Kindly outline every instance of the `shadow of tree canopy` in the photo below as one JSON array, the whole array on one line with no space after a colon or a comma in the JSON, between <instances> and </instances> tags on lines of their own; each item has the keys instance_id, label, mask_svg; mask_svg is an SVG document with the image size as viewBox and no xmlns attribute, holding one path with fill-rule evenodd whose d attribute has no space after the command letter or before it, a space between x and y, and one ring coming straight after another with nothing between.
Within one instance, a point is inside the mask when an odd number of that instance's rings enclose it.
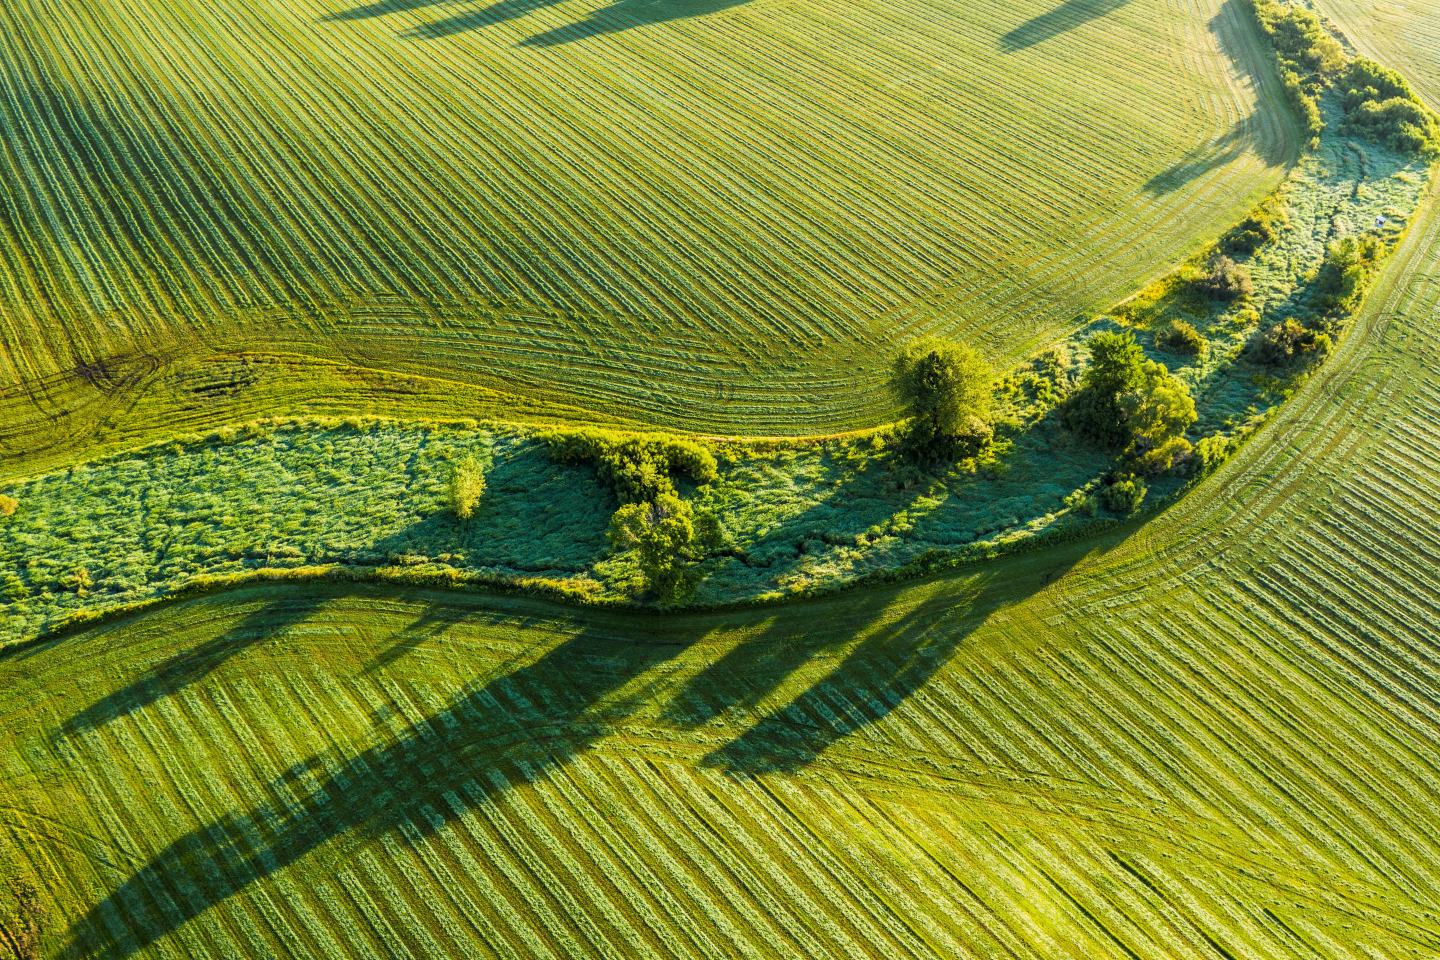
<instances>
[{"instance_id":1,"label":"shadow of tree canopy","mask_svg":"<svg viewBox=\"0 0 1440 960\"><path fill-rule=\"evenodd\" d=\"M589 13L581 20L537 34L522 41L519 45L527 47L551 47L592 37L670 21L712 14L745 3L749 0L613 0L608 6ZM402 35L414 39L438 39L498 25L558 4L564 0L497 0L489 5L467 10L405 30ZM322 17L322 22L356 21L453 4L456 0L379 0Z\"/></svg>"},{"instance_id":2,"label":"shadow of tree canopy","mask_svg":"<svg viewBox=\"0 0 1440 960\"><path fill-rule=\"evenodd\" d=\"M193 827L162 849L71 925L61 956L72 957L133 957L203 913L339 838L354 844L402 829L430 834L467 810L570 760L633 716L689 728L721 715L745 715L813 658L844 648L840 662L786 705L766 716L712 754L708 761L740 777L796 769L814 760L831 744L892 711L939 670L971 631L994 612L1039 590L1084 553L1077 544L1052 560L1035 555L1000 572L932 582L918 602L907 598L908 587L887 586L849 595L842 604L808 601L777 608L760 630L685 681L686 694L677 698L669 664L705 637L734 627L745 629L758 614L620 615L595 612L565 620L560 640L464 690L422 719L392 728L393 718L376 718L382 741L351 755L331 749L312 756L264 784L266 802ZM485 618L483 602L422 594L432 603L362 670L371 673L424 645L440 645L468 617ZM154 680L129 684L101 707L84 710L66 728L143 709L179 686ZM227 641L255 642L256 612L231 629L166 662L213 664ZM291 624L318 606L298 589L284 589L266 614ZM834 694L865 709L840 716L820 702ZM152 675L192 678L178 666L162 667Z\"/></svg>"},{"instance_id":3,"label":"shadow of tree canopy","mask_svg":"<svg viewBox=\"0 0 1440 960\"><path fill-rule=\"evenodd\" d=\"M1060 6L1035 17L1006 33L1000 38L999 47L1003 52L1014 53L1042 43L1085 24L1113 13L1128 4L1131 0L1065 0Z\"/></svg>"},{"instance_id":4,"label":"shadow of tree canopy","mask_svg":"<svg viewBox=\"0 0 1440 960\"><path fill-rule=\"evenodd\" d=\"M321 605L323 597L285 593L275 600L248 614L235 626L198 645L179 652L147 670L132 682L98 700L69 719L63 727L64 736L74 736L99 727L177 694L202 680L226 662L250 648L270 641L290 627L304 621Z\"/></svg>"},{"instance_id":5,"label":"shadow of tree canopy","mask_svg":"<svg viewBox=\"0 0 1440 960\"><path fill-rule=\"evenodd\" d=\"M1277 166L1294 160L1292 146L1284 137L1272 135L1271 129L1250 118L1241 118L1219 139L1195 147L1172 166L1151 178L1145 185L1146 191L1157 196L1172 193L1204 175L1233 161L1248 151L1254 151L1267 166ZM1249 23L1249 14L1240 0L1226 0L1219 13L1209 21L1208 26L1222 52L1257 87L1269 82L1266 69L1252 61L1246 49L1234 40L1235 33Z\"/></svg>"},{"instance_id":6,"label":"shadow of tree canopy","mask_svg":"<svg viewBox=\"0 0 1440 960\"><path fill-rule=\"evenodd\" d=\"M625 645L625 656L616 656L613 636L582 629L535 660L455 698L449 705L381 743L343 759L317 756L276 777L266 788L274 800L248 812L230 814L181 835L71 926L62 955L69 957L134 956L195 917L341 835L363 840L405 825L430 834L455 815L446 795L464 796L474 803L498 789L494 778L481 775L488 769L511 770L516 759L525 759L529 775L564 762L603 734L610 711L601 704L606 695L682 650L684 643L638 642ZM118 926L131 932L124 946L109 944L110 930ZM308 788L303 787L302 772L329 771Z\"/></svg>"}]
</instances>

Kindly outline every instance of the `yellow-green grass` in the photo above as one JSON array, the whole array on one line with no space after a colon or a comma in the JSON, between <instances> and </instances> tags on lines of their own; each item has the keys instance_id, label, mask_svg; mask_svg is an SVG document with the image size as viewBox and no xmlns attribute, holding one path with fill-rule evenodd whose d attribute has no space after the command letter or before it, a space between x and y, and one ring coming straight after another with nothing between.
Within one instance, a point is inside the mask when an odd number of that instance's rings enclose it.
<instances>
[{"instance_id":1,"label":"yellow-green grass","mask_svg":"<svg viewBox=\"0 0 1440 960\"><path fill-rule=\"evenodd\" d=\"M972 339L999 361L1014 360L1195 250L1278 180L1296 139L1265 54L1240 3L945 0L893 4L745 2L390 3L22 0L0 12L0 341L3 458L143 429L135 424L224 418L236 406L262 406L270 414L384 408L391 396L330 397L374 369L467 384L457 395L411 379L407 402L426 413L627 420L721 433L812 433L873 423L893 413L881 377L895 342L923 330ZM235 385L231 395L191 391L208 358L249 350L284 361L304 385Z\"/></svg>"},{"instance_id":2,"label":"yellow-green grass","mask_svg":"<svg viewBox=\"0 0 1440 960\"><path fill-rule=\"evenodd\" d=\"M1440 537L1423 512L1440 499L1440 371L1432 361L1440 344L1440 216L1432 204L1385 272L1350 337L1253 443L1162 518L1099 543L1013 558L965 575L749 612L665 617L566 610L536 602L374 588L272 587L197 598L2 657L5 860L38 880L50 909L53 956L408 956L1433 957L1440 949L1440 836L1433 819L1440 692L1434 611L1440 607Z\"/></svg>"}]
</instances>

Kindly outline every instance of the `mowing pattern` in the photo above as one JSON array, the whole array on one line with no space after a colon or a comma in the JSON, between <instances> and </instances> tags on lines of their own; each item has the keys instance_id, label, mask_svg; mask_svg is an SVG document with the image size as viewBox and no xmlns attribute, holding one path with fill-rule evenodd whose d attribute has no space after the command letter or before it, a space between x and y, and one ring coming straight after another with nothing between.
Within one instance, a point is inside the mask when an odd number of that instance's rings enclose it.
<instances>
[{"instance_id":1,"label":"mowing pattern","mask_svg":"<svg viewBox=\"0 0 1440 960\"><path fill-rule=\"evenodd\" d=\"M1156 0L1097 7L969 0L796 4L776 0L594 3L280 3L23 0L0 11L0 255L9 266L0 285L0 377L10 405L45 410L30 447L75 414L73 394L97 383L122 397L148 389L157 366L224 348L283 350L482 382L505 391L668 424L731 432L793 432L872 421L889 411L878 380L893 340L920 328L955 332L1011 359L1176 260L1275 182L1294 133L1267 77L1268 64L1239 5Z\"/></svg>"},{"instance_id":2,"label":"mowing pattern","mask_svg":"<svg viewBox=\"0 0 1440 960\"><path fill-rule=\"evenodd\" d=\"M245 956L285 949L294 956L521 956L1430 957L1440 950L1440 840L1430 808L1440 779L1440 632L1440 544L1435 527L1440 348L1440 219L1431 208L1387 271L1348 340L1257 440L1178 507L1096 558L1060 553L1014 557L976 575L741 614L660 618L568 613L534 603L342 588L249 590L181 604L0 659L9 741L0 756L7 791L5 858L34 871L55 907L52 950L69 956Z\"/></svg>"}]
</instances>

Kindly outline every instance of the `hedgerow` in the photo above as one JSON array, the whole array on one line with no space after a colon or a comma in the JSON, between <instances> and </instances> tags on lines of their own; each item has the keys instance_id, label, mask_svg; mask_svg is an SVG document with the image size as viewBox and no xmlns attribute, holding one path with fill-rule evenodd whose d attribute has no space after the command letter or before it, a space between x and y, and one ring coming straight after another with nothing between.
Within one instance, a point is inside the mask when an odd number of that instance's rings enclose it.
<instances>
[{"instance_id":1,"label":"hedgerow","mask_svg":"<svg viewBox=\"0 0 1440 960\"><path fill-rule=\"evenodd\" d=\"M611 488L622 503L649 502L663 494L675 494L674 478L680 475L701 486L715 480L718 468L714 455L697 441L658 434L629 434L597 428L550 430L539 435L557 461L570 464L593 464L602 482Z\"/></svg>"},{"instance_id":2,"label":"hedgerow","mask_svg":"<svg viewBox=\"0 0 1440 960\"><path fill-rule=\"evenodd\" d=\"M1252 0L1252 8L1261 27L1269 39L1278 63L1281 81L1307 136L1310 150L1317 149L1325 124L1319 104L1320 95L1345 65L1345 52L1313 11L1297 5L1273 0Z\"/></svg>"}]
</instances>

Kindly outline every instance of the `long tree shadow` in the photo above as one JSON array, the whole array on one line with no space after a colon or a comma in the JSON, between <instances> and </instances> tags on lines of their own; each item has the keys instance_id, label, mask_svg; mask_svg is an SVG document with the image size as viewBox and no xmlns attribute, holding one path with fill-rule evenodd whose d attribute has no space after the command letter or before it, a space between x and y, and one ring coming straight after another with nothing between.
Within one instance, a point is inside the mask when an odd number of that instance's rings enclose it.
<instances>
[{"instance_id":1,"label":"long tree shadow","mask_svg":"<svg viewBox=\"0 0 1440 960\"><path fill-rule=\"evenodd\" d=\"M321 22L338 22L363 20L451 4L456 0L378 0L346 10L327 14L320 18Z\"/></svg>"},{"instance_id":2,"label":"long tree shadow","mask_svg":"<svg viewBox=\"0 0 1440 960\"><path fill-rule=\"evenodd\" d=\"M634 709L633 700L609 700L628 682L681 652L686 642L620 642L614 634L584 628L529 663L457 696L447 707L402 730L398 735L348 758L315 757L278 776L266 786L273 800L243 814L232 814L188 832L169 845L71 926L63 953L66 957L134 956L199 915L340 836L363 840L401 827L427 835L457 815L449 799L461 795L473 804L502 789L485 771L499 769L520 777L514 762L524 760L527 777L564 762L603 734L609 721ZM110 942L114 928L131 931L124 945Z\"/></svg>"},{"instance_id":3,"label":"long tree shadow","mask_svg":"<svg viewBox=\"0 0 1440 960\"><path fill-rule=\"evenodd\" d=\"M532 36L520 44L526 47L551 47L599 36L677 20L710 15L744 4L749 0L614 0L607 6L591 13L583 20Z\"/></svg>"},{"instance_id":4,"label":"long tree shadow","mask_svg":"<svg viewBox=\"0 0 1440 960\"><path fill-rule=\"evenodd\" d=\"M520 46L549 47L597 36L670 21L712 14L745 3L749 0L613 0L608 6L593 11L577 22L540 33L521 42ZM414 39L439 39L498 25L558 4L564 0L497 0L490 4L469 9L405 30L402 35ZM356 21L453 4L457 0L378 0L343 11L324 15L322 22Z\"/></svg>"},{"instance_id":5,"label":"long tree shadow","mask_svg":"<svg viewBox=\"0 0 1440 960\"><path fill-rule=\"evenodd\" d=\"M499 798L510 786L566 763L631 718L658 713L677 726L697 726L718 715L743 719L814 657L843 646L842 660L783 707L772 711L706 759L738 776L796 769L814 760L832 743L882 718L928 681L977 625L1001 608L1044 587L1085 552L1074 544L1053 558L1032 557L971 577L930 583L913 602L908 587L891 586L833 599L782 606L758 633L686 681L699 696L677 697L668 664L703 638L731 629L732 615L637 616L632 614L552 614L546 622L563 634L537 655L523 651L512 666L459 692L442 708L394 729L394 716L377 719L378 743L353 755L323 750L263 784L263 803L196 826L162 849L70 927L61 955L73 958L135 956L200 915L335 841L358 845L397 831L428 836L467 810ZM470 616L484 619L486 607L434 598L433 605L458 609L425 611L413 624L421 639L405 637L364 668L370 673L425 643L433 643ZM200 664L199 675L169 667L183 683L210 673L221 645L218 637L167 662ZM296 590L274 606L297 619L334 590L308 600ZM125 712L156 698L151 687L137 682L115 701ZM91 707L69 725L94 723L116 709ZM233 638L260 624L259 612L221 636ZM264 622L271 633L278 610L266 608ZM515 608L551 609L542 604L515 603ZM745 633L747 615L733 625ZM177 687L159 680L160 692Z\"/></svg>"},{"instance_id":6,"label":"long tree shadow","mask_svg":"<svg viewBox=\"0 0 1440 960\"><path fill-rule=\"evenodd\" d=\"M74 736L105 725L179 693L188 687L201 681L225 663L249 649L273 639L290 627L307 619L324 600L320 597L285 593L274 602L265 604L245 617L233 627L198 645L177 653L147 670L128 685L103 697L70 718L63 727L64 736Z\"/></svg>"},{"instance_id":7,"label":"long tree shadow","mask_svg":"<svg viewBox=\"0 0 1440 960\"><path fill-rule=\"evenodd\" d=\"M1252 151L1268 166L1286 164L1294 159L1293 145L1286 137L1278 135L1272 126L1256 122L1253 117L1240 119L1221 138L1194 148L1172 166L1151 178L1145 185L1146 192L1157 195L1168 194ZM1254 49L1236 39L1250 30L1250 15L1240 0L1226 0L1219 13L1209 21L1208 27L1220 49L1240 73L1247 76L1254 87L1261 88L1273 82L1267 64L1254 62Z\"/></svg>"},{"instance_id":8,"label":"long tree shadow","mask_svg":"<svg viewBox=\"0 0 1440 960\"><path fill-rule=\"evenodd\" d=\"M1088 22L1108 15L1124 7L1131 0L1066 0L1061 5L1024 23L1003 35L999 42L1000 49L1007 53L1018 52L1046 41L1083 25Z\"/></svg>"},{"instance_id":9,"label":"long tree shadow","mask_svg":"<svg viewBox=\"0 0 1440 960\"><path fill-rule=\"evenodd\" d=\"M704 762L732 773L748 775L795 771L812 763L832 744L882 720L928 682L945 665L968 636L996 612L1023 599L1064 574L1083 555L1073 549L1050 566L1040 566L1019 582L992 572L982 573L966 584L962 595L936 594L891 621L868 632L835 667L781 707L760 718L738 736L708 754Z\"/></svg>"},{"instance_id":10,"label":"long tree shadow","mask_svg":"<svg viewBox=\"0 0 1440 960\"><path fill-rule=\"evenodd\" d=\"M564 0L499 0L481 8L470 10L414 27L404 32L403 36L416 39L438 39L493 26L528 15L534 12L559 3Z\"/></svg>"}]
</instances>

